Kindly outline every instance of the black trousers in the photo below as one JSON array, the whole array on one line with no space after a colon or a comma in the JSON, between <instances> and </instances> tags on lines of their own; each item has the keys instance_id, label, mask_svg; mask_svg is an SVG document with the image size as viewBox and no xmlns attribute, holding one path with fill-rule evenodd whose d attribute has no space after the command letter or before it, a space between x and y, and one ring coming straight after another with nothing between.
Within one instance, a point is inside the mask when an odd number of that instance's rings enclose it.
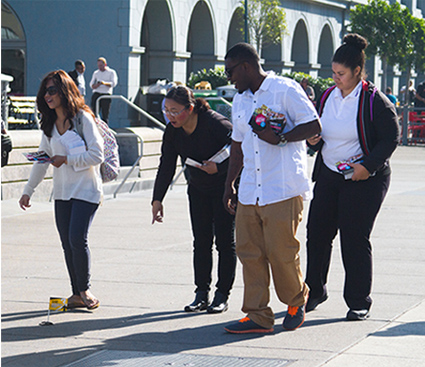
<instances>
[{"instance_id":1,"label":"black trousers","mask_svg":"<svg viewBox=\"0 0 425 367\"><path fill-rule=\"evenodd\" d=\"M105 98L107 99L101 99L100 102L100 112L102 120L106 122L107 123L109 123L109 118L110 108L112 100L109 98ZM109 94L104 94L96 92L94 92L91 99L91 107L93 112L96 113L96 102L99 97L104 95L109 96Z\"/></svg>"},{"instance_id":2,"label":"black trousers","mask_svg":"<svg viewBox=\"0 0 425 367\"><path fill-rule=\"evenodd\" d=\"M215 235L215 242L218 253L218 280L216 284L217 290L225 295L229 295L231 289L234 282L236 262L234 231L234 216L230 215L225 209L222 200L224 192L224 186L207 192L199 190L192 185L189 185L188 191L193 237L194 235L193 249L194 279L195 277L196 292L201 291L209 291L212 279L211 275L213 262L212 253L213 240Z\"/></svg>"},{"instance_id":3,"label":"black trousers","mask_svg":"<svg viewBox=\"0 0 425 367\"><path fill-rule=\"evenodd\" d=\"M76 199L72 199L68 201L55 200L55 214L56 224L61 240L72 289L73 295L80 295L80 292L89 289L90 285L90 251L88 245L88 232L97 209L99 205Z\"/></svg>"},{"instance_id":4,"label":"black trousers","mask_svg":"<svg viewBox=\"0 0 425 367\"><path fill-rule=\"evenodd\" d=\"M314 189L314 197L310 204L307 227L307 265L306 282L310 288L310 298L319 298L325 293L331 257L332 245L333 240L339 229L342 258L345 271L344 299L349 308L354 310L365 309L370 309L372 302L370 295L372 283L372 250L370 240L370 236L375 220L389 187L390 177L378 174L364 181L355 182L350 180L345 180L342 175L332 171L322 164Z\"/></svg>"}]
</instances>

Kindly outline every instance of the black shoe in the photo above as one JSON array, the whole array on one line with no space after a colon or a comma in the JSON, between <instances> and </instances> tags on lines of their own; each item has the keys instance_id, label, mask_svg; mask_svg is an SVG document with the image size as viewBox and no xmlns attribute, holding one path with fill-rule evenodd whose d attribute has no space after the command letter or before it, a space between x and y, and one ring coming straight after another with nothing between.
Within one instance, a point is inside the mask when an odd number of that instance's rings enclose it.
<instances>
[{"instance_id":1,"label":"black shoe","mask_svg":"<svg viewBox=\"0 0 425 367\"><path fill-rule=\"evenodd\" d=\"M324 302L328 299L328 295L326 292L324 295L318 298L310 298L309 296L306 306L306 313L312 311L317 308L318 305Z\"/></svg>"},{"instance_id":2,"label":"black shoe","mask_svg":"<svg viewBox=\"0 0 425 367\"><path fill-rule=\"evenodd\" d=\"M360 321L365 320L370 317L370 315L369 310L365 309L359 310L354 310L350 309L347 314L346 317L347 320L352 321Z\"/></svg>"},{"instance_id":3,"label":"black shoe","mask_svg":"<svg viewBox=\"0 0 425 367\"><path fill-rule=\"evenodd\" d=\"M209 313L221 313L227 311L228 307L228 302L227 304L228 297L220 292L216 291L215 296L212 303L208 306L207 311Z\"/></svg>"},{"instance_id":4,"label":"black shoe","mask_svg":"<svg viewBox=\"0 0 425 367\"><path fill-rule=\"evenodd\" d=\"M206 310L208 306L208 292L204 291L200 291L196 293L196 295L195 300L189 305L185 306L184 311L187 312L196 312Z\"/></svg>"}]
</instances>

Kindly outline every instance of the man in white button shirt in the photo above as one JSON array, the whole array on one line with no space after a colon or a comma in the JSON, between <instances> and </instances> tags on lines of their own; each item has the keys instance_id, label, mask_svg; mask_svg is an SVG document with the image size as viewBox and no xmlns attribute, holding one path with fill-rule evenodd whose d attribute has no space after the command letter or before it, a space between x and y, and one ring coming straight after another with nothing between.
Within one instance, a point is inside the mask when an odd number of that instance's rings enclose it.
<instances>
[{"instance_id":1,"label":"man in white button shirt","mask_svg":"<svg viewBox=\"0 0 425 367\"><path fill-rule=\"evenodd\" d=\"M107 60L103 57L99 57L97 61L98 69L94 72L91 80L90 85L93 90L91 105L92 110L96 113L96 102L99 97L105 95L112 95L113 89L118 83L118 78L115 70L107 66ZM100 109L101 115L103 120L108 123L111 101L110 97L100 100Z\"/></svg>"},{"instance_id":2,"label":"man in white button shirt","mask_svg":"<svg viewBox=\"0 0 425 367\"><path fill-rule=\"evenodd\" d=\"M305 305L308 295L308 287L303 281L299 258L300 243L296 237L297 228L302 218L303 200L310 197L310 186L307 170L306 139L320 133L321 127L317 113L299 83L291 79L277 76L271 72L267 73L262 69L257 52L250 44L240 43L230 49L225 58L226 75L240 92L234 97L232 110L233 128L231 153L224 197L224 203L230 213L236 213L236 252L243 266L244 288L244 298L242 310L248 316L225 327L226 331L232 333L273 333L274 313L268 305L270 297L269 290L271 268L275 289L279 300L288 305L288 311L283 322L283 327L287 330L295 330L303 324L305 315ZM272 129L269 119L253 121L253 116L261 117L258 111L267 116L277 116L286 123L282 132L277 133ZM242 168L238 197L233 185Z\"/></svg>"}]
</instances>

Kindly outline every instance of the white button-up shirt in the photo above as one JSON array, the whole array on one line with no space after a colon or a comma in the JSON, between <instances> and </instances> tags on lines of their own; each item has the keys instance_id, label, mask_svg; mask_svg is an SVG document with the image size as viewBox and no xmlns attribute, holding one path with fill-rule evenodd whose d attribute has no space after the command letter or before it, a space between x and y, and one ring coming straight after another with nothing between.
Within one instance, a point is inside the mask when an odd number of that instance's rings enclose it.
<instances>
[{"instance_id":1,"label":"white button-up shirt","mask_svg":"<svg viewBox=\"0 0 425 367\"><path fill-rule=\"evenodd\" d=\"M78 88L82 96L85 96L86 94L86 88L84 74L81 74L77 72L77 74Z\"/></svg>"},{"instance_id":2,"label":"white button-up shirt","mask_svg":"<svg viewBox=\"0 0 425 367\"><path fill-rule=\"evenodd\" d=\"M339 173L335 164L341 160L345 160L362 153L361 146L359 140L357 126L358 106L362 86L362 82L359 82L352 92L344 98L342 97L341 90L336 87L330 94L324 106L321 118L322 128L321 136L324 142L321 152L325 165L330 169Z\"/></svg>"},{"instance_id":3,"label":"white button-up shirt","mask_svg":"<svg viewBox=\"0 0 425 367\"><path fill-rule=\"evenodd\" d=\"M270 72L254 95L248 90L234 97L232 113L233 125L232 139L236 142L241 142L244 159L238 198L243 205L258 205L262 206L286 200L301 195L305 200L311 197L310 183L307 172L306 141L291 142L282 147L270 144L260 139L252 130L249 121L255 109L264 105L275 112L284 114L286 118L285 132L292 130L296 126L318 119L318 115L313 105L309 100L299 83L291 79L277 76Z\"/></svg>"}]
</instances>

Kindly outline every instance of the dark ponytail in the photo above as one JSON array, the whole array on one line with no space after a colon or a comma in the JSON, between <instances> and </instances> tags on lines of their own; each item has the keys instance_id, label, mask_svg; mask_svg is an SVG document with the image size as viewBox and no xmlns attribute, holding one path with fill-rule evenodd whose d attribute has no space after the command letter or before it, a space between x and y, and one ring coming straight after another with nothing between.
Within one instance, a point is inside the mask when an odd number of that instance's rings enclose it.
<instances>
[{"instance_id":1,"label":"dark ponytail","mask_svg":"<svg viewBox=\"0 0 425 367\"><path fill-rule=\"evenodd\" d=\"M332 62L338 63L350 68L353 72L359 65L361 71L360 75L364 77L365 60L366 58L364 50L365 50L368 44L367 40L363 37L357 34L347 34L343 39L343 44L338 48L333 57Z\"/></svg>"},{"instance_id":2,"label":"dark ponytail","mask_svg":"<svg viewBox=\"0 0 425 367\"><path fill-rule=\"evenodd\" d=\"M195 113L204 112L210 109L210 105L209 104L205 99L201 98L196 98L196 103L194 109Z\"/></svg>"}]
</instances>

